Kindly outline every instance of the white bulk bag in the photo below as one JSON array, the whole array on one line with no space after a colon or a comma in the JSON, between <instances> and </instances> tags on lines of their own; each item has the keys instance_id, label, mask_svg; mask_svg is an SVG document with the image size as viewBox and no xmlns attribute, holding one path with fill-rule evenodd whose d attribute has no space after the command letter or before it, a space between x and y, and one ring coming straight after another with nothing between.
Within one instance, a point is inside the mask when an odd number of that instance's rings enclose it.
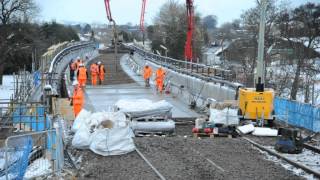
<instances>
[{"instance_id":1,"label":"white bulk bag","mask_svg":"<svg viewBox=\"0 0 320 180\"><path fill-rule=\"evenodd\" d=\"M126 127L115 127L110 129L104 128L106 129L97 129L92 135L92 141L90 146L90 150L91 150L95 153L103 156L118 155L125 154L135 150L135 146L132 137L133 137L133 133L129 126L124 126Z\"/></svg>"},{"instance_id":2,"label":"white bulk bag","mask_svg":"<svg viewBox=\"0 0 320 180\"><path fill-rule=\"evenodd\" d=\"M72 146L79 149L86 149L90 146L91 140L91 135L90 130L86 125L82 125L77 131L74 136L72 140Z\"/></svg>"},{"instance_id":3,"label":"white bulk bag","mask_svg":"<svg viewBox=\"0 0 320 180\"><path fill-rule=\"evenodd\" d=\"M78 132L76 131L84 124L88 126L90 122L88 122L89 120L90 115L91 117L91 112L86 110L87 109L82 109L78 115L73 123L71 130L74 132Z\"/></svg>"}]
</instances>

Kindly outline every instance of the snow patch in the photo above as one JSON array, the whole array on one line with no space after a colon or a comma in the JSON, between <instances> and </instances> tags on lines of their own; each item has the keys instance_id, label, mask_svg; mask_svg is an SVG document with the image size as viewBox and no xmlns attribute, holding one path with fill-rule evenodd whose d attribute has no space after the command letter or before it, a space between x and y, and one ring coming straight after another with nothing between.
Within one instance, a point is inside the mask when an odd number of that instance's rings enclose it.
<instances>
[{"instance_id":1,"label":"snow patch","mask_svg":"<svg viewBox=\"0 0 320 180\"><path fill-rule=\"evenodd\" d=\"M24 176L24 179L33 179L33 178L42 176L52 173L51 164L49 160L44 158L41 158L36 160L31 164L29 165Z\"/></svg>"}]
</instances>

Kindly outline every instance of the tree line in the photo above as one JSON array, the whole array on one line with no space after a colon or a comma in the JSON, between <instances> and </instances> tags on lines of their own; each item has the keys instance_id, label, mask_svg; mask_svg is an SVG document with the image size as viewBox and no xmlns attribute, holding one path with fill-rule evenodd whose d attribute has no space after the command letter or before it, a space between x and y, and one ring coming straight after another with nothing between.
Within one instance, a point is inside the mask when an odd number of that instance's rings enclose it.
<instances>
[{"instance_id":1,"label":"tree line","mask_svg":"<svg viewBox=\"0 0 320 180\"><path fill-rule=\"evenodd\" d=\"M37 15L39 11L39 8L33 0L0 0L0 84L2 79L2 74L11 74L25 68L29 71L31 71L32 59L40 60L41 55L46 52L47 48L54 44L61 42L75 40L80 40L76 32L73 28L55 22L37 23L33 20Z\"/></svg>"}]
</instances>

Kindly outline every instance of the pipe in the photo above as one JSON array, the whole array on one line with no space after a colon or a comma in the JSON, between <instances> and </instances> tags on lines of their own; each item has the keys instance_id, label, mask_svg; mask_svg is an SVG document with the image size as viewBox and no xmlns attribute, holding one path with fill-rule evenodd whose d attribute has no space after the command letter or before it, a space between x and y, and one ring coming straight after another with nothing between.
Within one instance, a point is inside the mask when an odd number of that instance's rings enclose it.
<instances>
[{"instance_id":1,"label":"pipe","mask_svg":"<svg viewBox=\"0 0 320 180\"><path fill-rule=\"evenodd\" d=\"M134 121L131 123L131 127L133 131L148 132L174 132L175 128L175 122L171 120L167 120L169 121L152 121L144 122Z\"/></svg>"}]
</instances>

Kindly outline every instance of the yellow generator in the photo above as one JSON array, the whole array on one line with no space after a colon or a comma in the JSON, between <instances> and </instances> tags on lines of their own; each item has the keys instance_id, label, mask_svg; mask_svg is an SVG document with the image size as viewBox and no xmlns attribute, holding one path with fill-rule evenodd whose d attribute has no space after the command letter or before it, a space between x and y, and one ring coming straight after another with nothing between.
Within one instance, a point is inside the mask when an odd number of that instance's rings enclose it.
<instances>
[{"instance_id":1,"label":"yellow generator","mask_svg":"<svg viewBox=\"0 0 320 180\"><path fill-rule=\"evenodd\" d=\"M250 120L254 122L264 120L265 121L260 123L267 123L268 125L272 125L274 118L274 110L273 106L274 92L272 89L265 88L263 91L257 91L256 88L239 88L239 106L238 115L240 116L240 120Z\"/></svg>"},{"instance_id":2,"label":"yellow generator","mask_svg":"<svg viewBox=\"0 0 320 180\"><path fill-rule=\"evenodd\" d=\"M257 65L255 74L254 79L255 88L239 88L239 106L238 115L240 116L240 120L250 120L254 121L258 125L263 125L266 121L271 127L274 119L274 107L273 109L274 90L270 89L264 87L265 83L264 77L265 73L264 52L264 41L266 16L267 0L262 0L261 3L259 32L258 49Z\"/></svg>"}]
</instances>

